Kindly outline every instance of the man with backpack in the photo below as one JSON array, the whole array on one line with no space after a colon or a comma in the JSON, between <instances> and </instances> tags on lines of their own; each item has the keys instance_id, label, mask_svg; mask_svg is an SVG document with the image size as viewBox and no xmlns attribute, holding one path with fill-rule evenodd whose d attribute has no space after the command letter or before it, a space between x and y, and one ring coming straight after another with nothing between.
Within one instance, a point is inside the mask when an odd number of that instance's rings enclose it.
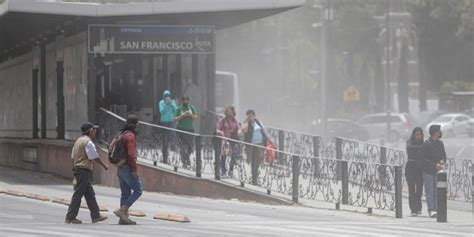
<instances>
[{"instance_id":1,"label":"man with backpack","mask_svg":"<svg viewBox=\"0 0 474 237\"><path fill-rule=\"evenodd\" d=\"M129 219L128 212L129 209L133 204L142 194L142 187L140 178L137 172L136 138L137 134L136 130L138 123L138 118L134 115L128 115L126 123L119 136L122 141L117 141L117 145L122 145L126 154L127 160L117 171L121 191L120 208L114 211L115 215L120 218L119 224L124 225L134 225L137 223Z\"/></svg>"},{"instance_id":2,"label":"man with backpack","mask_svg":"<svg viewBox=\"0 0 474 237\"><path fill-rule=\"evenodd\" d=\"M80 224L83 222L76 218L80 207L82 197L84 196L91 214L92 222L94 223L104 221L108 217L100 215L100 210L97 203L92 185L92 175L93 163L96 162L102 166L106 171L109 167L101 161L97 152L95 145L92 141L96 136L98 126L88 122L81 126L82 136L77 139L72 150L71 156L74 174L74 193L71 200L65 220L65 223L72 224Z\"/></svg>"}]
</instances>

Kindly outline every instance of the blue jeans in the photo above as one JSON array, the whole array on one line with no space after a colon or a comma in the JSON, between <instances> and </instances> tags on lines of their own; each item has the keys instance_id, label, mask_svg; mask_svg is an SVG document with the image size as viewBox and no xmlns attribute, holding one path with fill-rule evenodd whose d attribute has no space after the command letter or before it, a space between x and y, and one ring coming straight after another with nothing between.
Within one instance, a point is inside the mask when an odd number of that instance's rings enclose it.
<instances>
[{"instance_id":1,"label":"blue jeans","mask_svg":"<svg viewBox=\"0 0 474 237\"><path fill-rule=\"evenodd\" d=\"M428 210L429 212L431 211L435 211L437 210L437 206L436 187L436 175L426 174L428 173L423 172L423 176L425 189L425 193Z\"/></svg>"},{"instance_id":2,"label":"blue jeans","mask_svg":"<svg viewBox=\"0 0 474 237\"><path fill-rule=\"evenodd\" d=\"M142 187L141 182L139 176L134 177L131 169L129 165L125 165L118 169L117 175L119 179L120 186L121 192L120 207L125 206L129 207L133 205L133 204L142 194ZM132 192L133 189L133 194Z\"/></svg>"}]
</instances>

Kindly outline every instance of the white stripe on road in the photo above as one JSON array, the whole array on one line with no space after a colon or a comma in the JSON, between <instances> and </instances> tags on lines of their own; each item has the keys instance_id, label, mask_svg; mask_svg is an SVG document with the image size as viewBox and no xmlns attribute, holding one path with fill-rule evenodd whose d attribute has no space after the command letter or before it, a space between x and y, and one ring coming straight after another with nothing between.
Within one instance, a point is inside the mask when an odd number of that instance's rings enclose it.
<instances>
[{"instance_id":1,"label":"white stripe on road","mask_svg":"<svg viewBox=\"0 0 474 237\"><path fill-rule=\"evenodd\" d=\"M465 236L472 236L472 233L465 232L449 231L445 231L438 229L433 230L431 229L427 229L414 227L398 226L380 226L380 228L388 229L393 230L402 230L419 233L421 232L426 233L430 233L431 235L436 234L456 235Z\"/></svg>"},{"instance_id":2,"label":"white stripe on road","mask_svg":"<svg viewBox=\"0 0 474 237\"><path fill-rule=\"evenodd\" d=\"M277 234L295 234L314 235L321 234L316 231L317 230L312 230L292 229L282 227L272 226L249 225L245 225L245 228L254 228L258 230L268 230L265 232L272 234L272 235ZM336 234L338 233L331 234L330 232L328 233L324 233L324 236L339 236L342 234Z\"/></svg>"},{"instance_id":3,"label":"white stripe on road","mask_svg":"<svg viewBox=\"0 0 474 237\"><path fill-rule=\"evenodd\" d=\"M24 227L18 227L20 228L14 227L10 227L2 226L0 229L3 232L9 231L10 232L18 234L19 233L38 234L50 235L65 236L75 237L76 236L87 236L89 235L75 234L77 233L69 234L68 233L68 232L59 231L41 230L32 230L24 229Z\"/></svg>"},{"instance_id":4,"label":"white stripe on road","mask_svg":"<svg viewBox=\"0 0 474 237\"><path fill-rule=\"evenodd\" d=\"M351 235L373 236L381 236L383 232L379 232L381 230L371 229L370 230L365 227L349 226L334 226L330 227L316 226L310 227L312 226L289 226L287 227L295 228L313 230L317 233L332 233L338 235L342 234Z\"/></svg>"},{"instance_id":5,"label":"white stripe on road","mask_svg":"<svg viewBox=\"0 0 474 237\"><path fill-rule=\"evenodd\" d=\"M33 215L22 215L8 214L0 213L0 218L15 219L29 220L33 220L34 219Z\"/></svg>"}]
</instances>

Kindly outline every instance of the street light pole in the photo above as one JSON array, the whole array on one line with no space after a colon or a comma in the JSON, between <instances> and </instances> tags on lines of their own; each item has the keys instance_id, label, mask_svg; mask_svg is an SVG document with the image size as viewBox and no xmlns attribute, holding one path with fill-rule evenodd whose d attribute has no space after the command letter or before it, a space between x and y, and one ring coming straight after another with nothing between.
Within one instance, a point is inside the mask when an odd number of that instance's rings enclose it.
<instances>
[{"instance_id":1,"label":"street light pole","mask_svg":"<svg viewBox=\"0 0 474 237\"><path fill-rule=\"evenodd\" d=\"M390 11L390 0L386 0L386 33L386 66L386 93L387 119L387 125L386 140L388 141L390 140L391 124L391 102L390 81L390 15L389 17Z\"/></svg>"},{"instance_id":2,"label":"street light pole","mask_svg":"<svg viewBox=\"0 0 474 237\"><path fill-rule=\"evenodd\" d=\"M326 87L327 75L327 34L328 20L330 20L332 16L330 5L330 0L321 0L321 8L320 21L321 27L320 50L320 70L321 74L320 97L320 117L321 125L320 123L322 129L321 134L323 137L326 135L327 125L326 97L326 93L327 85Z\"/></svg>"}]
</instances>

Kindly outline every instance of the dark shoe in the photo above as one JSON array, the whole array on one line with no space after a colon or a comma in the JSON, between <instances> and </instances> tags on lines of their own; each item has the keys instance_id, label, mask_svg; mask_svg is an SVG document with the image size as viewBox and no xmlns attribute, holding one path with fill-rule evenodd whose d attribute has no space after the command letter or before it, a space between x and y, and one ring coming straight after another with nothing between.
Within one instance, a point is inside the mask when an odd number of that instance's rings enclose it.
<instances>
[{"instance_id":1,"label":"dark shoe","mask_svg":"<svg viewBox=\"0 0 474 237\"><path fill-rule=\"evenodd\" d=\"M65 219L65 223L68 224L82 224L82 221L78 219L74 218L75 219Z\"/></svg>"},{"instance_id":2,"label":"dark shoe","mask_svg":"<svg viewBox=\"0 0 474 237\"><path fill-rule=\"evenodd\" d=\"M100 216L92 220L93 223L95 223L103 221L109 218L106 216Z\"/></svg>"},{"instance_id":3,"label":"dark shoe","mask_svg":"<svg viewBox=\"0 0 474 237\"><path fill-rule=\"evenodd\" d=\"M128 218L124 220L120 219L118 223L120 225L136 225L136 222L131 220Z\"/></svg>"}]
</instances>

